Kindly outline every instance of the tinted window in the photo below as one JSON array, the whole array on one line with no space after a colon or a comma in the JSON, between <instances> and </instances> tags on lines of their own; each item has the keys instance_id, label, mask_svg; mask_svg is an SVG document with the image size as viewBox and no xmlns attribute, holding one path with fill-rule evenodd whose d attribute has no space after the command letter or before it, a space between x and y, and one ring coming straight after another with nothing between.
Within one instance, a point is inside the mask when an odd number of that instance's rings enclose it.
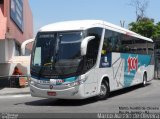
<instances>
[{"instance_id":1,"label":"tinted window","mask_svg":"<svg viewBox=\"0 0 160 119\"><path fill-rule=\"evenodd\" d=\"M86 64L86 68L85 66L86 70L87 70L91 68L95 65L96 62L99 49L100 42L102 34L102 28L93 28L86 30L86 37L89 36L95 36L95 39L94 39L90 41L89 42L87 48L87 53L85 58Z\"/></svg>"},{"instance_id":2,"label":"tinted window","mask_svg":"<svg viewBox=\"0 0 160 119\"><path fill-rule=\"evenodd\" d=\"M122 45L123 49L122 52L127 53L131 53L142 54L146 54L147 52L147 42L144 40L142 40L138 38L133 37L126 35L123 34Z\"/></svg>"},{"instance_id":3,"label":"tinted window","mask_svg":"<svg viewBox=\"0 0 160 119\"><path fill-rule=\"evenodd\" d=\"M81 57L81 53L80 49L83 33L80 31L74 31L70 32L42 32L38 33L34 47L32 55L31 70L31 74L39 77L50 78L54 77L54 76L63 78L64 77L74 76L77 75L81 74L82 71L81 68L84 65L82 64L81 66L81 62L83 58Z\"/></svg>"},{"instance_id":4,"label":"tinted window","mask_svg":"<svg viewBox=\"0 0 160 119\"><path fill-rule=\"evenodd\" d=\"M69 32L67 33L60 33L59 36L60 40L59 47L59 52L58 50L59 57L57 58L62 59L74 59L78 57L80 57L80 46L82 38L82 34L79 32Z\"/></svg>"},{"instance_id":5,"label":"tinted window","mask_svg":"<svg viewBox=\"0 0 160 119\"><path fill-rule=\"evenodd\" d=\"M153 53L154 55L154 44L150 42L147 42L148 52L148 54L152 55Z\"/></svg>"},{"instance_id":6,"label":"tinted window","mask_svg":"<svg viewBox=\"0 0 160 119\"><path fill-rule=\"evenodd\" d=\"M132 37L131 37L127 35L122 34L122 40L121 41L123 49L122 50L123 53L133 53L134 52L135 53L136 52L136 48L134 47L134 43Z\"/></svg>"},{"instance_id":7,"label":"tinted window","mask_svg":"<svg viewBox=\"0 0 160 119\"><path fill-rule=\"evenodd\" d=\"M147 52L147 42L144 40L140 40L142 39L135 38L134 41L134 45L137 49L137 53L140 54L146 54Z\"/></svg>"},{"instance_id":8,"label":"tinted window","mask_svg":"<svg viewBox=\"0 0 160 119\"><path fill-rule=\"evenodd\" d=\"M142 54L153 54L154 48L153 43L137 38L124 34L119 33L114 31L106 30L105 33L104 41L102 50L102 54L105 54L109 52L120 52L125 53Z\"/></svg>"},{"instance_id":9,"label":"tinted window","mask_svg":"<svg viewBox=\"0 0 160 119\"><path fill-rule=\"evenodd\" d=\"M103 45L102 54L105 54L111 52L119 52L121 48L121 34L113 31L107 30L105 32L104 42Z\"/></svg>"}]
</instances>

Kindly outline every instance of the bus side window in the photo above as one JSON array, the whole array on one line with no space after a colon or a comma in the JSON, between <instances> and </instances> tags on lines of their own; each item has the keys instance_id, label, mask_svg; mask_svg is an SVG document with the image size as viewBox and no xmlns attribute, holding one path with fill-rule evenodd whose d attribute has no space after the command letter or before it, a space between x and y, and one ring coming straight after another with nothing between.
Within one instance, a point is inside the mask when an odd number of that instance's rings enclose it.
<instances>
[{"instance_id":1,"label":"bus side window","mask_svg":"<svg viewBox=\"0 0 160 119\"><path fill-rule=\"evenodd\" d=\"M129 53L130 51L130 49L128 45L126 45L125 47L124 45L123 52L124 53Z\"/></svg>"},{"instance_id":2,"label":"bus side window","mask_svg":"<svg viewBox=\"0 0 160 119\"><path fill-rule=\"evenodd\" d=\"M86 30L86 37L89 36L94 36L96 37L92 40L88 42L87 51L87 53L85 57L85 61L86 65L85 64L86 68L85 69L87 70L92 68L95 64L96 62L99 49L100 42L102 33L102 28L93 28Z\"/></svg>"},{"instance_id":3,"label":"bus side window","mask_svg":"<svg viewBox=\"0 0 160 119\"><path fill-rule=\"evenodd\" d=\"M122 52L125 53L133 53L133 51L134 51L132 47L133 47L133 41L131 37L127 35L123 34L121 34L121 40Z\"/></svg>"},{"instance_id":4,"label":"bus side window","mask_svg":"<svg viewBox=\"0 0 160 119\"><path fill-rule=\"evenodd\" d=\"M121 50L121 34L114 31L106 30L105 32L105 36L103 46L103 50L107 49L106 50L106 53L115 52L120 52Z\"/></svg>"},{"instance_id":5,"label":"bus side window","mask_svg":"<svg viewBox=\"0 0 160 119\"><path fill-rule=\"evenodd\" d=\"M114 44L114 52L120 52L120 48L121 44L120 43L119 34L117 32L115 37Z\"/></svg>"},{"instance_id":6,"label":"bus side window","mask_svg":"<svg viewBox=\"0 0 160 119\"><path fill-rule=\"evenodd\" d=\"M106 55L107 51L106 53L107 45L108 44L104 43L103 46L101 54L104 55Z\"/></svg>"},{"instance_id":7,"label":"bus side window","mask_svg":"<svg viewBox=\"0 0 160 119\"><path fill-rule=\"evenodd\" d=\"M112 31L106 30L105 32L104 43L103 41L102 55L106 55L108 53L112 52Z\"/></svg>"}]
</instances>

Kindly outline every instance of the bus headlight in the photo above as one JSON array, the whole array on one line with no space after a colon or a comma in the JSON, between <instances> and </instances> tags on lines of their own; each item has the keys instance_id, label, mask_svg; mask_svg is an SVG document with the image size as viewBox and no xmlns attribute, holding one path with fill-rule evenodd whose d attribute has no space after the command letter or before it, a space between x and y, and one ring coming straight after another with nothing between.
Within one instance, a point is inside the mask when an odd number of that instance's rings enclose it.
<instances>
[{"instance_id":1,"label":"bus headlight","mask_svg":"<svg viewBox=\"0 0 160 119\"><path fill-rule=\"evenodd\" d=\"M30 85L34 85L35 83L35 82L31 80L30 83Z\"/></svg>"},{"instance_id":2,"label":"bus headlight","mask_svg":"<svg viewBox=\"0 0 160 119\"><path fill-rule=\"evenodd\" d=\"M72 87L80 85L80 82L78 81L70 83L69 82L68 86Z\"/></svg>"},{"instance_id":3,"label":"bus headlight","mask_svg":"<svg viewBox=\"0 0 160 119\"><path fill-rule=\"evenodd\" d=\"M80 83L82 84L87 80L88 76L84 75L81 75L79 78Z\"/></svg>"},{"instance_id":4,"label":"bus headlight","mask_svg":"<svg viewBox=\"0 0 160 119\"><path fill-rule=\"evenodd\" d=\"M87 80L88 76L84 75L81 75L77 81L67 84L70 88L71 87L77 86L82 84Z\"/></svg>"},{"instance_id":5,"label":"bus headlight","mask_svg":"<svg viewBox=\"0 0 160 119\"><path fill-rule=\"evenodd\" d=\"M35 79L31 79L30 81L30 85L34 85L35 86L37 82L37 80Z\"/></svg>"}]
</instances>

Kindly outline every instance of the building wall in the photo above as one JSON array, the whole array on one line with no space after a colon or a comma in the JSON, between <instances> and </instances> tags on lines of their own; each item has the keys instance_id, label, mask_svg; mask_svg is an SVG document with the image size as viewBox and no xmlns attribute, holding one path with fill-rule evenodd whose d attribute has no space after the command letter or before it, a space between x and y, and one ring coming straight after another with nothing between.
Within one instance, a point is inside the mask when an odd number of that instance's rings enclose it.
<instances>
[{"instance_id":1,"label":"building wall","mask_svg":"<svg viewBox=\"0 0 160 119\"><path fill-rule=\"evenodd\" d=\"M7 26L6 37L9 39L14 39L20 43L22 43L24 41L33 37L33 18L31 10L29 5L28 0L23 0L23 14L24 28L24 32L21 31L13 21L10 16L10 0L5 0L4 3L5 9L4 11L7 17Z\"/></svg>"},{"instance_id":2,"label":"building wall","mask_svg":"<svg viewBox=\"0 0 160 119\"><path fill-rule=\"evenodd\" d=\"M21 31L17 25L12 19L10 14L11 10L11 1L13 0L4 0L3 4L0 4L0 69L2 69L4 70L0 72L0 76L7 76L12 75L13 69L16 64L17 63L10 62L16 57L20 55L20 49L21 43L28 39L33 38L33 18L31 9L29 5L29 1L27 0L22 0L23 2L23 26L23 32ZM28 47L31 51L31 47L32 46ZM23 66L23 63L22 64Z\"/></svg>"},{"instance_id":3,"label":"building wall","mask_svg":"<svg viewBox=\"0 0 160 119\"><path fill-rule=\"evenodd\" d=\"M0 59L0 63L7 63L13 56L17 56L16 53L17 55L15 48L16 48L21 46L21 43L28 39L33 38L33 18L31 9L29 5L28 0L22 0L23 2L23 22L24 26L23 28L23 32L19 29L15 22L11 19L11 0L4 0L4 3L2 4L0 4L0 27L1 25L0 32L0 42L1 40L0 49L0 54L1 58ZM31 49L32 46L30 44L27 48L31 50ZM13 43L14 42L16 43ZM16 52L13 52L14 51Z\"/></svg>"},{"instance_id":4,"label":"building wall","mask_svg":"<svg viewBox=\"0 0 160 119\"><path fill-rule=\"evenodd\" d=\"M7 54L6 50L3 50L6 48L5 44L5 40L0 40L0 63L5 63L6 59L6 54Z\"/></svg>"},{"instance_id":5,"label":"building wall","mask_svg":"<svg viewBox=\"0 0 160 119\"><path fill-rule=\"evenodd\" d=\"M7 20L5 16L4 15L4 5L0 4L0 40L5 39L5 35L6 31Z\"/></svg>"},{"instance_id":6,"label":"building wall","mask_svg":"<svg viewBox=\"0 0 160 119\"><path fill-rule=\"evenodd\" d=\"M4 70L1 70L0 74L0 78L2 75L4 77L9 76L9 73L11 64L7 63L2 63L1 65L0 63L0 68Z\"/></svg>"}]
</instances>

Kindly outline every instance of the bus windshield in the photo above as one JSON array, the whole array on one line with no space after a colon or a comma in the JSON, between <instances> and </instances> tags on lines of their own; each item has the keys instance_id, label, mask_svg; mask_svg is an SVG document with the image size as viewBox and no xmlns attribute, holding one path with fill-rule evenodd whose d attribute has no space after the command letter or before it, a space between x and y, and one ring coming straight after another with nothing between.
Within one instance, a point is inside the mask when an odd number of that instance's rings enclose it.
<instances>
[{"instance_id":1,"label":"bus windshield","mask_svg":"<svg viewBox=\"0 0 160 119\"><path fill-rule=\"evenodd\" d=\"M34 47L32 55L31 68L31 74L33 75L37 75L38 77L51 78L58 78L69 75L74 75L80 71L80 63L82 59L81 54L80 48L82 39L82 32L78 31L74 31L76 32L61 32L63 33L57 32L42 32L38 33Z\"/></svg>"}]
</instances>

